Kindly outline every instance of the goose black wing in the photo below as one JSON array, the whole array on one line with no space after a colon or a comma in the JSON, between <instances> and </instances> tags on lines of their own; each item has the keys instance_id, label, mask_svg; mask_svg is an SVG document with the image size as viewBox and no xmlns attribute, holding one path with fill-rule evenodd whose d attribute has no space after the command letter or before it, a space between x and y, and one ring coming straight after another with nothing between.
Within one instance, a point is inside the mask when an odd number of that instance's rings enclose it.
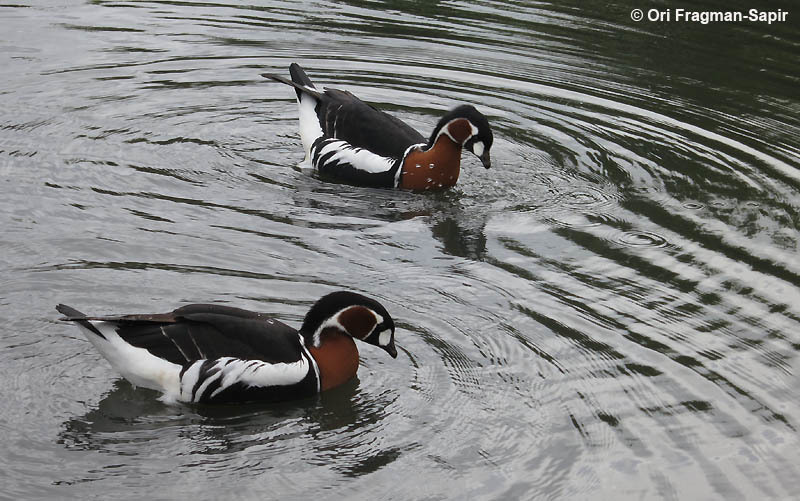
<instances>
[{"instance_id":1,"label":"goose black wing","mask_svg":"<svg viewBox=\"0 0 800 501\"><path fill-rule=\"evenodd\" d=\"M117 325L117 333L127 342L134 346L146 349L154 355L180 365L203 359L213 360L225 357L232 357L244 360L259 360L271 363L291 363L300 359L301 346L297 330L262 314L220 305L195 304L185 306L165 314L141 315L130 315L111 317L94 317L86 319L111 322Z\"/></svg>"},{"instance_id":2,"label":"goose black wing","mask_svg":"<svg viewBox=\"0 0 800 501\"><path fill-rule=\"evenodd\" d=\"M355 147L365 149L384 157L401 158L409 146L426 142L425 138L418 132L397 118L373 107L362 101L349 92L335 89L326 89L320 98L316 109L323 132L326 136L346 141Z\"/></svg>"},{"instance_id":3,"label":"goose black wing","mask_svg":"<svg viewBox=\"0 0 800 501\"><path fill-rule=\"evenodd\" d=\"M418 132L394 116L379 110L362 101L350 92L333 89L318 90L299 65L293 62L290 66L291 81L279 75L262 74L262 76L294 87L299 99L302 92L311 96L318 102L315 110L325 137L339 139L346 141L355 147L365 149L384 157L393 158L401 158L409 146L426 142L425 138Z\"/></svg>"}]
</instances>

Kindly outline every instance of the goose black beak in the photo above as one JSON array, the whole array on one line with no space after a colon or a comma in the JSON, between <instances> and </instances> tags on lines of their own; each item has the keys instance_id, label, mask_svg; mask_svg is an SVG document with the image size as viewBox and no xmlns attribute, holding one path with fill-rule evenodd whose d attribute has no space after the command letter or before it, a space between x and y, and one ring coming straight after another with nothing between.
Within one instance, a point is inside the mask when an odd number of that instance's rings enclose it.
<instances>
[{"instance_id":1,"label":"goose black beak","mask_svg":"<svg viewBox=\"0 0 800 501\"><path fill-rule=\"evenodd\" d=\"M491 166L491 162L489 152L489 150L486 150L479 157L483 165L488 170Z\"/></svg>"},{"instance_id":2,"label":"goose black beak","mask_svg":"<svg viewBox=\"0 0 800 501\"><path fill-rule=\"evenodd\" d=\"M398 354L394 343L394 339L386 346L382 348L393 358L397 358Z\"/></svg>"}]
</instances>

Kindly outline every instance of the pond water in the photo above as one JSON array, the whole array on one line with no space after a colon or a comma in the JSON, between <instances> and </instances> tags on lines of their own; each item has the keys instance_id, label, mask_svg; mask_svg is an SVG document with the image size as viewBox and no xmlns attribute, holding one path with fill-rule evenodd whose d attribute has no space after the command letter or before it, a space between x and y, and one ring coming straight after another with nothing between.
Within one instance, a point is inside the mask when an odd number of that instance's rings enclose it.
<instances>
[{"instance_id":1,"label":"pond water","mask_svg":"<svg viewBox=\"0 0 800 501\"><path fill-rule=\"evenodd\" d=\"M346 498L351 499L783 499L800 495L800 257L800 94L800 9L783 22L634 22L628 3L489 1L144 1L17 1L0 5L0 258L2 265L0 296L0 489L10 499ZM61 301L94 314L167 311L190 302L215 302L263 311L297 327L314 300L338 288L362 292L381 301L397 321L398 359L364 345L358 379L317 398L270 406L189 407L163 405L152 391L134 388L117 375L74 327L58 322L54 306ZM466 155L458 186L438 194L369 189L329 183L297 167L303 156L292 89L259 77L261 72L287 74L290 62L301 63L318 84L339 87L393 113L427 135L445 109L471 102L488 116L494 130L493 169ZM692 9L694 4L677 2L660 10ZM751 8L735 2L723 9Z\"/></svg>"}]
</instances>

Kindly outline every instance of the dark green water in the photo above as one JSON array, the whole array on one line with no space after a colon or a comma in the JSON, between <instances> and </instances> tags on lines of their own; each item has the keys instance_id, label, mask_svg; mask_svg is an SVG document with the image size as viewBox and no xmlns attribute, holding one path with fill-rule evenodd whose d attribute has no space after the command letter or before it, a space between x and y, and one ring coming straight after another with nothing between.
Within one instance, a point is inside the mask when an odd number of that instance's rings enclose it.
<instances>
[{"instance_id":1,"label":"dark green water","mask_svg":"<svg viewBox=\"0 0 800 501\"><path fill-rule=\"evenodd\" d=\"M800 495L800 359L800 92L800 8L771 2L761 9L789 11L786 22L709 23L632 21L631 9L744 10L758 5L732 3L670 4L373 1L253 2L92 1L20 2L0 4L0 482L1 495L13 499L287 499L789 499ZM358 380L316 399L281 405L214 409L164 406L149 390L134 389L118 377L73 327L56 322L58 301L95 313L163 311L191 302L219 302L268 312L295 326L316 298L341 287L379 298L397 321L398 360L364 346ZM295 60L320 84L342 87L392 112L427 135L442 112L461 102L475 104L491 121L495 136L491 171L467 156L458 187L435 195L331 185L296 167L302 158L292 90L258 77L263 72L284 73Z\"/></svg>"}]
</instances>

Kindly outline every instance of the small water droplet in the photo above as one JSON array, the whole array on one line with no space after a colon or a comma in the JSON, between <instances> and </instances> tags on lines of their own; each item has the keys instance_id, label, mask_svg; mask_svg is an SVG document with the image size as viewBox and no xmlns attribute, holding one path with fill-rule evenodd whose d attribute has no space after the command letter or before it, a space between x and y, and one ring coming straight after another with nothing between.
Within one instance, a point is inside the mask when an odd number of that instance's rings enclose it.
<instances>
[{"instance_id":1,"label":"small water droplet","mask_svg":"<svg viewBox=\"0 0 800 501\"><path fill-rule=\"evenodd\" d=\"M434 169L435 165L432 163L430 163L429 166L430 169Z\"/></svg>"},{"instance_id":2,"label":"small water droplet","mask_svg":"<svg viewBox=\"0 0 800 501\"><path fill-rule=\"evenodd\" d=\"M655 233L644 231L629 231L622 234L617 240L617 242L628 247L662 247L668 244L667 240L663 237Z\"/></svg>"},{"instance_id":3,"label":"small water droplet","mask_svg":"<svg viewBox=\"0 0 800 501\"><path fill-rule=\"evenodd\" d=\"M600 200L596 193L591 192L587 191L575 191L568 194L568 196L574 204L591 204Z\"/></svg>"}]
</instances>

